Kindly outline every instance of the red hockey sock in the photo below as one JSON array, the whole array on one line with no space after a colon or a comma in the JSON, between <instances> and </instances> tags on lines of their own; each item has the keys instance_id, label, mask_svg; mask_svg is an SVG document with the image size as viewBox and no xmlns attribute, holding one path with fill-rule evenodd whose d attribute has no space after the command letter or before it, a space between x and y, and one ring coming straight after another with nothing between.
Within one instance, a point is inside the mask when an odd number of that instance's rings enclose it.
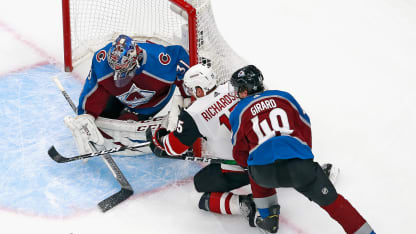
<instances>
[{"instance_id":1,"label":"red hockey sock","mask_svg":"<svg viewBox=\"0 0 416 234\"><path fill-rule=\"evenodd\" d=\"M334 202L329 205L322 207L329 215L341 225L347 234L353 234L360 230L365 225L367 225L365 220L358 212L343 196L339 194L337 198Z\"/></svg>"}]
</instances>

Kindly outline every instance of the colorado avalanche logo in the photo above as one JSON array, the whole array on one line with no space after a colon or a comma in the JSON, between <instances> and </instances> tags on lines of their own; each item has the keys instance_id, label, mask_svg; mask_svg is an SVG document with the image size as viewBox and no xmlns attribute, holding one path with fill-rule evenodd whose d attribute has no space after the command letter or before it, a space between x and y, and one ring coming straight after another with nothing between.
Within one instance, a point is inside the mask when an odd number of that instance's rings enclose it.
<instances>
[{"instance_id":1,"label":"colorado avalanche logo","mask_svg":"<svg viewBox=\"0 0 416 234\"><path fill-rule=\"evenodd\" d=\"M96 58L97 62L100 62L105 60L106 56L106 51L104 50L99 51L96 55Z\"/></svg>"},{"instance_id":2,"label":"colorado avalanche logo","mask_svg":"<svg viewBox=\"0 0 416 234\"><path fill-rule=\"evenodd\" d=\"M167 65L171 62L171 58L170 58L169 54L165 53L160 53L159 56L159 60L162 65Z\"/></svg>"},{"instance_id":3,"label":"colorado avalanche logo","mask_svg":"<svg viewBox=\"0 0 416 234\"><path fill-rule=\"evenodd\" d=\"M156 92L155 91L147 90L142 89L133 84L128 91L116 97L124 104L130 107L130 108L134 108L138 106L149 102L149 100L153 97Z\"/></svg>"}]
</instances>

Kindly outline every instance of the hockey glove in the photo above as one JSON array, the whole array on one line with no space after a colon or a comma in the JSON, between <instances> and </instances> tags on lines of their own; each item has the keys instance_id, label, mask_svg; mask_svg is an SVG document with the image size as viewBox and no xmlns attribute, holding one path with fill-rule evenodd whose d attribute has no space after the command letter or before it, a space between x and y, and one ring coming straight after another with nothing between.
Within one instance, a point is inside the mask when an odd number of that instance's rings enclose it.
<instances>
[{"instance_id":1,"label":"hockey glove","mask_svg":"<svg viewBox=\"0 0 416 234\"><path fill-rule=\"evenodd\" d=\"M262 216L258 216L256 219L256 226L270 233L275 233L278 231L279 223L280 206L278 205L274 205L266 209L259 209L260 214L262 214Z\"/></svg>"},{"instance_id":2,"label":"hockey glove","mask_svg":"<svg viewBox=\"0 0 416 234\"><path fill-rule=\"evenodd\" d=\"M89 141L95 143L99 145L104 145L104 139L102 135L98 129L95 123L95 118L91 115L87 114L84 114L73 117L74 116L65 116L64 120L65 125L71 130L73 136L78 150L80 154L93 153L89 145Z\"/></svg>"},{"instance_id":3,"label":"hockey glove","mask_svg":"<svg viewBox=\"0 0 416 234\"><path fill-rule=\"evenodd\" d=\"M159 157L163 157L167 156L167 154L164 148L163 144L163 140L162 138L170 133L166 128L160 128L155 131L154 135L152 135L152 132L150 126L146 131L146 138L150 143L150 145L149 145L152 151L155 155Z\"/></svg>"}]
</instances>

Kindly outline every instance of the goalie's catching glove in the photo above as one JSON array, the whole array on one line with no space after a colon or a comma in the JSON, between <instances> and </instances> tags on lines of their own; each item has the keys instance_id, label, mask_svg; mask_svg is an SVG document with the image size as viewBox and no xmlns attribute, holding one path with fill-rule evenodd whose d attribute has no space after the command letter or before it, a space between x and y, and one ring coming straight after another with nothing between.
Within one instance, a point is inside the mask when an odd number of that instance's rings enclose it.
<instances>
[{"instance_id":1,"label":"goalie's catching glove","mask_svg":"<svg viewBox=\"0 0 416 234\"><path fill-rule=\"evenodd\" d=\"M159 157L163 157L168 156L165 149L163 145L163 137L164 137L170 133L166 128L158 128L152 136L152 132L150 126L146 131L146 140L150 142L150 145L149 145L152 151L155 155Z\"/></svg>"},{"instance_id":2,"label":"goalie's catching glove","mask_svg":"<svg viewBox=\"0 0 416 234\"><path fill-rule=\"evenodd\" d=\"M102 135L98 129L95 123L95 118L91 115L87 114L83 114L74 117L72 116L67 116L63 119L65 124L71 131L73 136L79 153L82 154L92 153L92 150L89 145L89 142L92 142L98 145L104 145L104 139Z\"/></svg>"}]
</instances>

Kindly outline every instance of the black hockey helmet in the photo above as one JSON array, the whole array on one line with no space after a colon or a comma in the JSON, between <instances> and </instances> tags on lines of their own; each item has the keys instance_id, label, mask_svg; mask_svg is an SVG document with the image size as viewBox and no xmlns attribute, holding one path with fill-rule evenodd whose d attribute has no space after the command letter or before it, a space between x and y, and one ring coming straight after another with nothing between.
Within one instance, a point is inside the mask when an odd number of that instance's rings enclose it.
<instances>
[{"instance_id":1,"label":"black hockey helmet","mask_svg":"<svg viewBox=\"0 0 416 234\"><path fill-rule=\"evenodd\" d=\"M251 95L256 93L261 92L264 90L263 81L263 76L261 72L258 68L253 65L248 65L239 69L233 73L230 82L231 84L234 88L235 92L241 92L245 90L247 90L248 95Z\"/></svg>"}]
</instances>

